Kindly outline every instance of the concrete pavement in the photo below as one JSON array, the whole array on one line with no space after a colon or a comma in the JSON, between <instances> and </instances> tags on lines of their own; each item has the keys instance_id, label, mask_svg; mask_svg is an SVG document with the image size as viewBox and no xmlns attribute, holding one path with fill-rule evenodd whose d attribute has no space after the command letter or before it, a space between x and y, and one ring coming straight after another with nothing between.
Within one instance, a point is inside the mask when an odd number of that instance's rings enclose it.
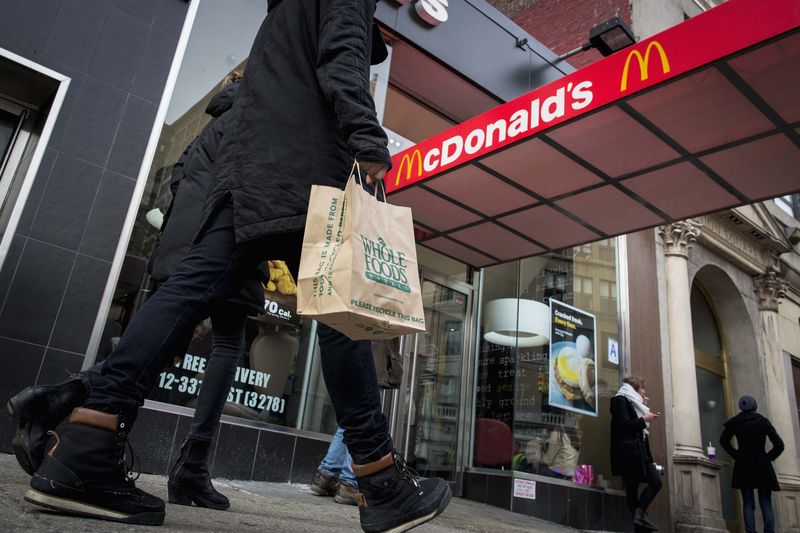
<instances>
[{"instance_id":1,"label":"concrete pavement","mask_svg":"<svg viewBox=\"0 0 800 533\"><path fill-rule=\"evenodd\" d=\"M168 504L166 521L161 529L70 517L49 512L23 501L23 496L28 487L29 477L18 465L13 455L0 454L0 531L59 532L130 532L135 531L196 532L249 531L328 533L360 531L357 507L335 504L332 499L314 496L307 485L276 483L215 480L218 489L231 499L232 505L228 513ZM548 533L577 531L567 527L513 513L491 506L454 498L446 511L435 520L414 530L423 533L449 533L460 531L495 533L517 532ZM137 482L138 486L166 500L166 478L162 476L142 475Z\"/></svg>"}]
</instances>

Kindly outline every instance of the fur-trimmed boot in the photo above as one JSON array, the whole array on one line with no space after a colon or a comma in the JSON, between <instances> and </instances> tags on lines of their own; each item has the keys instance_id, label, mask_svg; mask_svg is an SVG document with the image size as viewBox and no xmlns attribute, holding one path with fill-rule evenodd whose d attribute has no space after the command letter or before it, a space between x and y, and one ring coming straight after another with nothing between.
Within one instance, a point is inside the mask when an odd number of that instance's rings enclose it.
<instances>
[{"instance_id":1,"label":"fur-trimmed boot","mask_svg":"<svg viewBox=\"0 0 800 533\"><path fill-rule=\"evenodd\" d=\"M214 488L208 471L207 462L210 446L210 442L200 440L187 437L182 445L180 457L170 470L168 485L168 495L170 503L190 506L193 502L198 506L218 510L227 510L230 506L229 499Z\"/></svg>"},{"instance_id":2,"label":"fur-trimmed boot","mask_svg":"<svg viewBox=\"0 0 800 533\"><path fill-rule=\"evenodd\" d=\"M46 444L49 438L48 431L56 428L71 412L75 408L81 406L88 396L88 385L82 375L74 375L70 379L55 385L39 385L29 386L9 400L7 404L7 411L13 417L16 430L12 443L15 455L20 465L28 474L33 475L40 467L44 458Z\"/></svg>"},{"instance_id":3,"label":"fur-trimmed boot","mask_svg":"<svg viewBox=\"0 0 800 533\"><path fill-rule=\"evenodd\" d=\"M353 464L353 469L357 477L360 491L358 499L361 526L364 531L370 533L386 532L397 533L409 530L438 516L447 506L451 497L451 491L448 484L440 478L421 478L407 466L397 452L393 451L375 462L363 464Z\"/></svg>"},{"instance_id":4,"label":"fur-trimmed boot","mask_svg":"<svg viewBox=\"0 0 800 533\"><path fill-rule=\"evenodd\" d=\"M64 421L52 434L55 442L48 452L41 466L35 473L25 496L26 501L49 509L118 522L146 525L161 525L165 517L165 505L162 500L137 488L129 467L126 463L126 449L129 426L123 416L82 408L77 408L72 411L68 421Z\"/></svg>"}]
</instances>

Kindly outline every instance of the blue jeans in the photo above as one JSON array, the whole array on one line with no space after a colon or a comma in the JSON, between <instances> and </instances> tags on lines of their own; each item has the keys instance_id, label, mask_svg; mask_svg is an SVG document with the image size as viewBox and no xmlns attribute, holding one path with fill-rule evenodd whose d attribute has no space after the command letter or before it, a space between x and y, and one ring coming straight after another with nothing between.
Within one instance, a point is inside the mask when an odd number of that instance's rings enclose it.
<instances>
[{"instance_id":1,"label":"blue jeans","mask_svg":"<svg viewBox=\"0 0 800 533\"><path fill-rule=\"evenodd\" d=\"M138 410L156 383L159 374L187 345L197 323L207 318L215 307L236 295L265 254L283 258L296 276L302 242L302 232L278 234L239 244L235 240L232 206L229 199L218 206L200 231L189 252L173 274L153 295L132 319L115 349L102 364L98 372L88 372L91 388L86 404L88 408L122 415L132 423ZM369 341L353 341L333 329L320 324L318 331L323 374L339 423L345 430L345 441L355 462L362 463L376 460L390 452L392 445L386 420L381 411L380 395Z\"/></svg>"},{"instance_id":2,"label":"blue jeans","mask_svg":"<svg viewBox=\"0 0 800 533\"><path fill-rule=\"evenodd\" d=\"M343 428L339 427L336 432L327 452L318 469L322 473L330 477L336 477L342 482L353 486L357 486L355 475L352 469L352 462L346 446L344 443L344 432Z\"/></svg>"},{"instance_id":3,"label":"blue jeans","mask_svg":"<svg viewBox=\"0 0 800 533\"><path fill-rule=\"evenodd\" d=\"M756 533L755 514L755 506L754 489L748 489L740 488L743 502L743 510L745 529L746 533ZM771 490L758 488L758 494L759 504L762 513L764 524L764 533L774 533L775 529L774 522L774 515L772 507Z\"/></svg>"}]
</instances>

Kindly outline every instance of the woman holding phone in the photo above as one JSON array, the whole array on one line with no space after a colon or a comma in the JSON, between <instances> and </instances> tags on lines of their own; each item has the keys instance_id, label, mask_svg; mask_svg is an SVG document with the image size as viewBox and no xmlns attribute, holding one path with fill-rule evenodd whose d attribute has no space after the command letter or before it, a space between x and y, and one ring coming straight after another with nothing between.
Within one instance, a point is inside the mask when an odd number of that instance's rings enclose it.
<instances>
[{"instance_id":1,"label":"woman holding phone","mask_svg":"<svg viewBox=\"0 0 800 533\"><path fill-rule=\"evenodd\" d=\"M628 504L635 526L655 531L658 527L648 518L646 510L660 490L662 485L658 471L652 457L648 439L650 423L661 414L652 411L648 408L644 379L637 376L627 376L616 395L611 400L611 452L612 474L623 476ZM642 482L648 484L639 495L639 487Z\"/></svg>"}]
</instances>

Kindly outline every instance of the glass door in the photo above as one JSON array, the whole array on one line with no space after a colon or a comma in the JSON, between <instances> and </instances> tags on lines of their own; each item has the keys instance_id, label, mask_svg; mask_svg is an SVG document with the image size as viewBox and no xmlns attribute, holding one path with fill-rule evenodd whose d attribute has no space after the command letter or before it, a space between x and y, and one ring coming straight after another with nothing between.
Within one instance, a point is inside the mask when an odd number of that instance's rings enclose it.
<instances>
[{"instance_id":1,"label":"glass door","mask_svg":"<svg viewBox=\"0 0 800 533\"><path fill-rule=\"evenodd\" d=\"M404 375L403 384L398 392L398 401L395 409L394 424L395 445L401 452L409 465L424 477L440 477L450 482L455 482L459 436L463 365L467 351L465 335L467 329L470 287L461 283L439 280L423 275L422 290L427 332L404 337L401 347L404 358Z\"/></svg>"},{"instance_id":2,"label":"glass door","mask_svg":"<svg viewBox=\"0 0 800 533\"><path fill-rule=\"evenodd\" d=\"M5 99L0 96L0 236L4 233L18 193L22 185L24 173L18 171L25 160L24 156L35 118L35 114L29 109Z\"/></svg>"}]
</instances>

